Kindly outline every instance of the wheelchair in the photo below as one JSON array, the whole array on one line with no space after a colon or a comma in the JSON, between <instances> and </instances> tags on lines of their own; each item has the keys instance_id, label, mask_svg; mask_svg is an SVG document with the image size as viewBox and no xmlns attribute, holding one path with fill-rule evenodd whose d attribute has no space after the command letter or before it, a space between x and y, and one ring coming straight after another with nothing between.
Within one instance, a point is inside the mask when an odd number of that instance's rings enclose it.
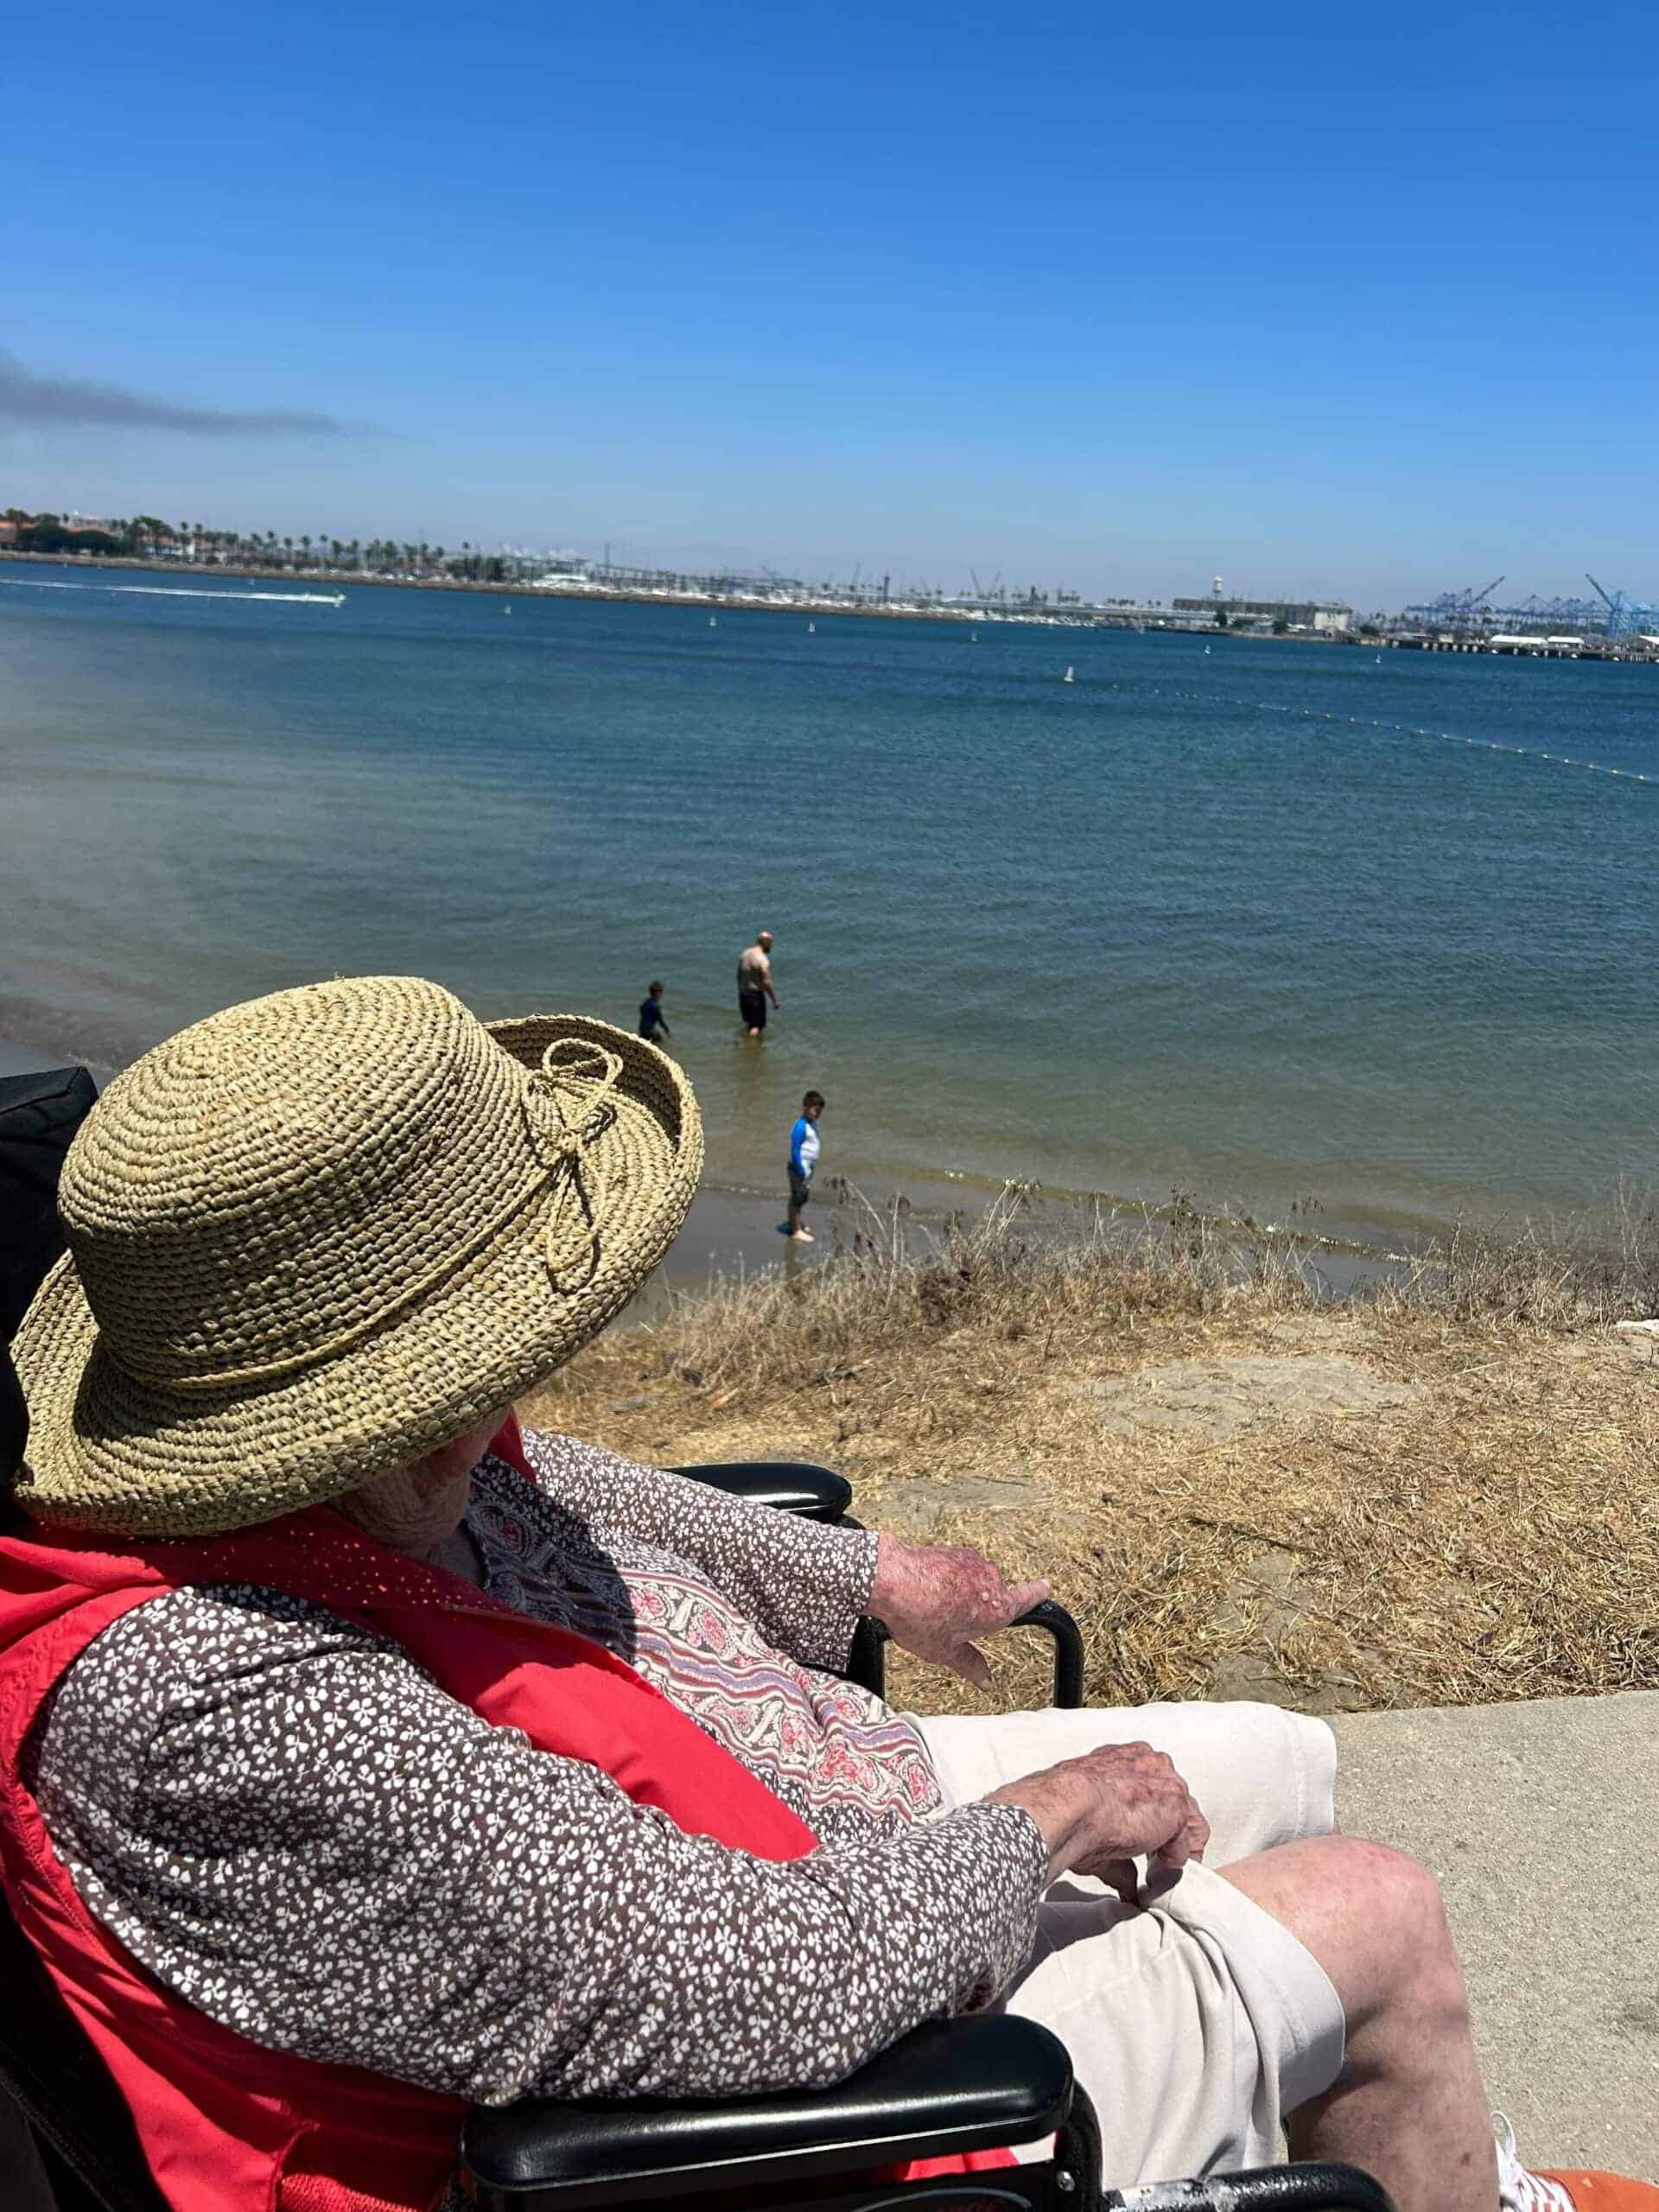
<instances>
[{"instance_id":1,"label":"wheelchair","mask_svg":"<svg viewBox=\"0 0 1659 2212\"><path fill-rule=\"evenodd\" d=\"M463 2196L483 2212L586 2212L586 2208L655 2208L668 2212L1393 2212L1385 2190L1353 2167L1302 2164L1117 2190L1102 2172L1098 2121L1060 2040L1036 2022L991 2013L924 2024L830 2089L775 2092L717 2101L564 2102L538 2100L470 2112L460 2130L458 2163ZM28 2126L59 2212L167 2212L143 2160L130 2116L108 2074L0 1899L0 2089ZM850 1526L851 1485L830 1469L780 1462L682 1467L675 1471L766 1507ZM1075 1708L1083 1703L1083 1650L1075 1622L1051 1600L1021 1619L1053 1640L1055 1704ZM1033 2162L959 2176L891 2182L882 2172L904 2162L1032 2144L1047 2146ZM48 1077L0 1087L0 1148L11 1103L40 1124L43 1109L69 1107L70 1132L91 1092L48 1091ZM26 1417L10 1361L0 1350L0 1484L22 1458ZM868 1619L856 1630L847 1675L879 1694L883 1688L885 1630ZM0 1257L38 1278L54 1255L37 1218L26 1262L14 1247Z\"/></svg>"}]
</instances>

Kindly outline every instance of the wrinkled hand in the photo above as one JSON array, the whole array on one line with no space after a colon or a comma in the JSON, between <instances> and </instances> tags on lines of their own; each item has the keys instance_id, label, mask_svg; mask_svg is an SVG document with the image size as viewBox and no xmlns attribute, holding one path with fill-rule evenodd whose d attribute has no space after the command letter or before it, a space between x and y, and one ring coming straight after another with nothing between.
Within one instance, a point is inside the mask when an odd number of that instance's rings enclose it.
<instances>
[{"instance_id":1,"label":"wrinkled hand","mask_svg":"<svg viewBox=\"0 0 1659 2212\"><path fill-rule=\"evenodd\" d=\"M1066 1871L1096 1877L1116 1890L1127 1904L1137 1903L1135 1857L1148 1859L1148 1892L1169 1886L1190 1859L1202 1859L1211 1831L1198 1806L1167 1756L1141 1742L1108 1745L998 1789L987 1802L1020 1805L1035 1819L1048 1848L1050 1879Z\"/></svg>"},{"instance_id":2,"label":"wrinkled hand","mask_svg":"<svg viewBox=\"0 0 1659 2212\"><path fill-rule=\"evenodd\" d=\"M989 1687L989 1666L972 1638L1007 1625L1050 1594L1051 1584L1040 1580L1008 1586L999 1569L976 1549L967 1546L914 1547L883 1534L879 1539L876 1573L868 1610L887 1625L895 1643L920 1657L951 1668L981 1688Z\"/></svg>"}]
</instances>

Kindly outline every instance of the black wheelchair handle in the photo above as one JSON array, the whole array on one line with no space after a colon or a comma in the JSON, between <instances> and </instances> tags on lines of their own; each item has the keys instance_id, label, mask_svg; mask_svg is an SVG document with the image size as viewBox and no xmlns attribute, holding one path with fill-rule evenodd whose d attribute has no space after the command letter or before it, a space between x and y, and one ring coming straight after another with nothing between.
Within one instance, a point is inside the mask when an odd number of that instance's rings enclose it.
<instances>
[{"instance_id":1,"label":"black wheelchair handle","mask_svg":"<svg viewBox=\"0 0 1659 2212\"><path fill-rule=\"evenodd\" d=\"M1060 1709L1077 1710L1084 1705L1084 1648L1081 1635L1074 1618L1055 1601L1047 1599L1025 1611L1010 1626L1036 1628L1050 1637L1054 1645L1052 1705ZM878 1695L885 1696L885 1645L892 1637L885 1623L868 1617L859 1623L854 1639L849 1676Z\"/></svg>"},{"instance_id":2,"label":"black wheelchair handle","mask_svg":"<svg viewBox=\"0 0 1659 2212\"><path fill-rule=\"evenodd\" d=\"M1054 1688L1052 1704L1059 1709L1077 1710L1084 1705L1084 1656L1082 1637L1075 1619L1053 1599L1044 1599L1020 1616L1013 1625L1037 1627L1052 1638L1054 1645Z\"/></svg>"}]
</instances>

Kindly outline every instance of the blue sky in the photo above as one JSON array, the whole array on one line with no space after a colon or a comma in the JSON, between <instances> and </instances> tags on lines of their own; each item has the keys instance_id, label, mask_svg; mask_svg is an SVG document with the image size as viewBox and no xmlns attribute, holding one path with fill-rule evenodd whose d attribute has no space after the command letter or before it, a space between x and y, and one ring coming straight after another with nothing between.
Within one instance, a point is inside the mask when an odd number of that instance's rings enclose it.
<instances>
[{"instance_id":1,"label":"blue sky","mask_svg":"<svg viewBox=\"0 0 1659 2212\"><path fill-rule=\"evenodd\" d=\"M0 504L135 511L289 532L614 547L619 557L964 580L968 572L1103 590L1329 591L1368 607L1507 572L1516 594L1583 590L1582 570L1659 599L1655 447L1655 62L1650 18L1633 7L1419 9L1341 16L1325 9L861 6L805 10L569 5L119 9L98 1L10 30L3 300ZM58 387L92 380L232 422L143 422ZM267 415L327 417L332 429L246 420Z\"/></svg>"}]
</instances>

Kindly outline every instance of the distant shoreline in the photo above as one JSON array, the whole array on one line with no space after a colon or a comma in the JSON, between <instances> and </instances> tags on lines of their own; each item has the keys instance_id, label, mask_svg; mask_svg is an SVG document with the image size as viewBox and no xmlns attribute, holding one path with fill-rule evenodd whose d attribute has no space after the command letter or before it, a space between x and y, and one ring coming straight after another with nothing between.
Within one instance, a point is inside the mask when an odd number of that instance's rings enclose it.
<instances>
[{"instance_id":1,"label":"distant shoreline","mask_svg":"<svg viewBox=\"0 0 1659 2212\"><path fill-rule=\"evenodd\" d=\"M314 568L302 570L246 563L194 563L162 562L125 556L29 552L0 547L0 563L60 567L73 571L105 569L201 579L214 577L284 583L296 588L366 588L490 595L549 602L573 601L830 619L946 622L957 625L1138 632L1143 626L1108 614L1062 613L1052 610L988 611L877 603L850 606L830 601L806 599L781 602L709 594L666 594L588 583L551 589L524 582L497 582L467 579L391 577L355 570ZM1212 624L1163 621L1147 633L1262 640L1264 633L1243 629L1220 631ZM1274 644L1347 645L1369 642L1345 632L1273 635Z\"/></svg>"}]
</instances>

